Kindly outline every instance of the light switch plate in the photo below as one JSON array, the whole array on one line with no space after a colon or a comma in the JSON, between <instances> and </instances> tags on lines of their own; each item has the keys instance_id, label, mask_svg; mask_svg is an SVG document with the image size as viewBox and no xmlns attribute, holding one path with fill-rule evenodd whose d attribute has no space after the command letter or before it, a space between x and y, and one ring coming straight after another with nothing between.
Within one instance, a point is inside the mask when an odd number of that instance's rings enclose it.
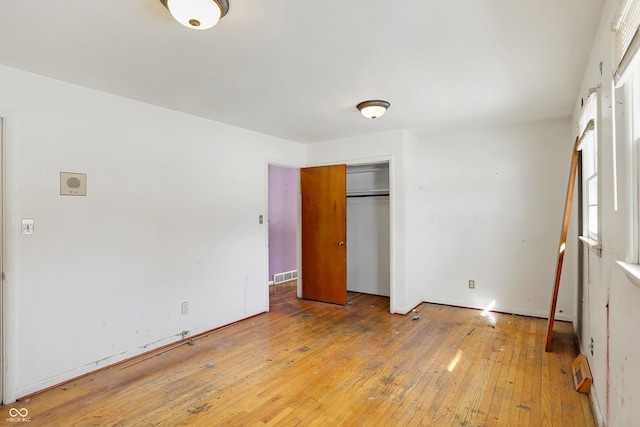
<instances>
[{"instance_id":1,"label":"light switch plate","mask_svg":"<svg viewBox=\"0 0 640 427\"><path fill-rule=\"evenodd\" d=\"M86 196L86 181L87 175L84 173L80 173L60 172L60 195L81 196Z\"/></svg>"}]
</instances>

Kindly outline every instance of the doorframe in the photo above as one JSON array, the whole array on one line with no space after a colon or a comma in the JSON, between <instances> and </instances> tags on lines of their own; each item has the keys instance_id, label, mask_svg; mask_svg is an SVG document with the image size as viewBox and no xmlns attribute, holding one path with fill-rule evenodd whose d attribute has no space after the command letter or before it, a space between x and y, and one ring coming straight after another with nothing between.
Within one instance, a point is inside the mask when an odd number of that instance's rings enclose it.
<instances>
[{"instance_id":1,"label":"doorframe","mask_svg":"<svg viewBox=\"0 0 640 427\"><path fill-rule=\"evenodd\" d=\"M8 203L13 199L13 190L7 181L6 177L14 176L12 167L15 163L12 159L15 142L14 125L16 121L15 110L0 109L0 116L2 120L0 144L0 227L2 234L0 241L0 264L2 268L0 274L4 273L4 280L0 276L0 316L1 320L0 333L0 392L0 401L5 405L15 403L17 399L16 374L15 363L16 339L15 308L16 310L15 296L11 273L13 272L13 261L12 252L6 249L14 247L14 234L18 231L13 227L14 219Z\"/></svg>"},{"instance_id":2,"label":"doorframe","mask_svg":"<svg viewBox=\"0 0 640 427\"><path fill-rule=\"evenodd\" d=\"M336 160L325 162L309 164L303 167L328 166L340 164L346 164L347 167L351 166L366 165L380 163L389 163L389 226L390 262L389 266L390 276L390 314L396 313L395 306L395 302L397 297L396 280L396 229L395 231L397 202L395 171L394 154L388 155ZM300 266L301 258L301 254L299 254L298 264L299 274L299 279L301 276ZM301 279L299 282L298 297L301 297ZM298 232L299 239L301 239L300 228ZM300 226L301 221L299 216L298 225ZM297 212L301 215L301 209ZM407 314L400 311L398 313ZM301 250L299 245L299 251Z\"/></svg>"},{"instance_id":3,"label":"doorframe","mask_svg":"<svg viewBox=\"0 0 640 427\"><path fill-rule=\"evenodd\" d=\"M5 248L4 245L5 236L4 217L4 155L4 118L0 114L0 367L2 367L0 370L0 402L4 404L5 373L4 364L5 359L4 354L5 344L4 340L5 334L5 316L4 303L5 299L4 284L4 259Z\"/></svg>"},{"instance_id":4,"label":"doorframe","mask_svg":"<svg viewBox=\"0 0 640 427\"><path fill-rule=\"evenodd\" d=\"M297 287L297 297L301 299L302 295L301 258L302 254L301 249L302 239L301 234L301 204L300 181L300 169L307 166L299 163L283 161L278 159L267 158L265 162L265 205L264 209L265 213L264 217L265 245L265 284L266 300L267 304L266 311L270 311L270 301L269 282L268 278L270 261L269 256L269 218L268 214L269 210L269 165L291 168L297 171L296 188L296 264L298 272Z\"/></svg>"}]
</instances>

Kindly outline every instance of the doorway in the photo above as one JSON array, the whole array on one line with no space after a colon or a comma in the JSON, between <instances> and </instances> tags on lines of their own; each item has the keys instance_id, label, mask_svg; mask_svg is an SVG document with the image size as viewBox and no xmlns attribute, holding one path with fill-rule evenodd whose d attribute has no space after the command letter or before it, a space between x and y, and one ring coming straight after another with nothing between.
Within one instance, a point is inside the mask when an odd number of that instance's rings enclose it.
<instances>
[{"instance_id":1,"label":"doorway","mask_svg":"<svg viewBox=\"0 0 640 427\"><path fill-rule=\"evenodd\" d=\"M267 199L268 203L267 222L268 236L267 240L268 248L268 281L270 289L274 290L291 285L297 285L298 271L298 218L299 168L268 164L268 192Z\"/></svg>"},{"instance_id":2,"label":"doorway","mask_svg":"<svg viewBox=\"0 0 640 427\"><path fill-rule=\"evenodd\" d=\"M391 234L390 161L381 161L375 164L339 165L305 168L301 170L302 210L302 296L307 299L340 304L346 304L347 290L392 297L392 280L391 271L393 247ZM393 313L393 307L390 300L390 309Z\"/></svg>"}]
</instances>

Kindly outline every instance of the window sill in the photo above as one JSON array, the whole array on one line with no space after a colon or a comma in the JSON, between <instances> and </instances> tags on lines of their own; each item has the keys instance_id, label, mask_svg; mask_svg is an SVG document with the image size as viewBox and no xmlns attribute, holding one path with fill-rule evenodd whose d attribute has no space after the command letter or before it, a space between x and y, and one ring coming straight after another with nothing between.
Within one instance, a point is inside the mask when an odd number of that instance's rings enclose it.
<instances>
[{"instance_id":1,"label":"window sill","mask_svg":"<svg viewBox=\"0 0 640 427\"><path fill-rule=\"evenodd\" d=\"M595 252L597 256L601 256L602 245L597 241L591 238L584 236L578 236L579 240L585 244L588 248Z\"/></svg>"},{"instance_id":2,"label":"window sill","mask_svg":"<svg viewBox=\"0 0 640 427\"><path fill-rule=\"evenodd\" d=\"M623 270L628 278L635 286L640 287L640 265L636 264L632 264L620 261L616 261L617 265Z\"/></svg>"}]
</instances>

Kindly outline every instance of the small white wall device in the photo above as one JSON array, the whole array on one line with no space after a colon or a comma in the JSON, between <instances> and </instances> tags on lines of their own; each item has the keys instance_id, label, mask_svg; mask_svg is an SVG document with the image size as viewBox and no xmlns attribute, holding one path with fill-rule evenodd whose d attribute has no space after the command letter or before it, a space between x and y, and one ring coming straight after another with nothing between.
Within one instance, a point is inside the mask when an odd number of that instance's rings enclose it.
<instances>
[{"instance_id":1,"label":"small white wall device","mask_svg":"<svg viewBox=\"0 0 640 427\"><path fill-rule=\"evenodd\" d=\"M86 196L86 178L88 176L84 173L80 173L60 172L60 195L79 196Z\"/></svg>"}]
</instances>

